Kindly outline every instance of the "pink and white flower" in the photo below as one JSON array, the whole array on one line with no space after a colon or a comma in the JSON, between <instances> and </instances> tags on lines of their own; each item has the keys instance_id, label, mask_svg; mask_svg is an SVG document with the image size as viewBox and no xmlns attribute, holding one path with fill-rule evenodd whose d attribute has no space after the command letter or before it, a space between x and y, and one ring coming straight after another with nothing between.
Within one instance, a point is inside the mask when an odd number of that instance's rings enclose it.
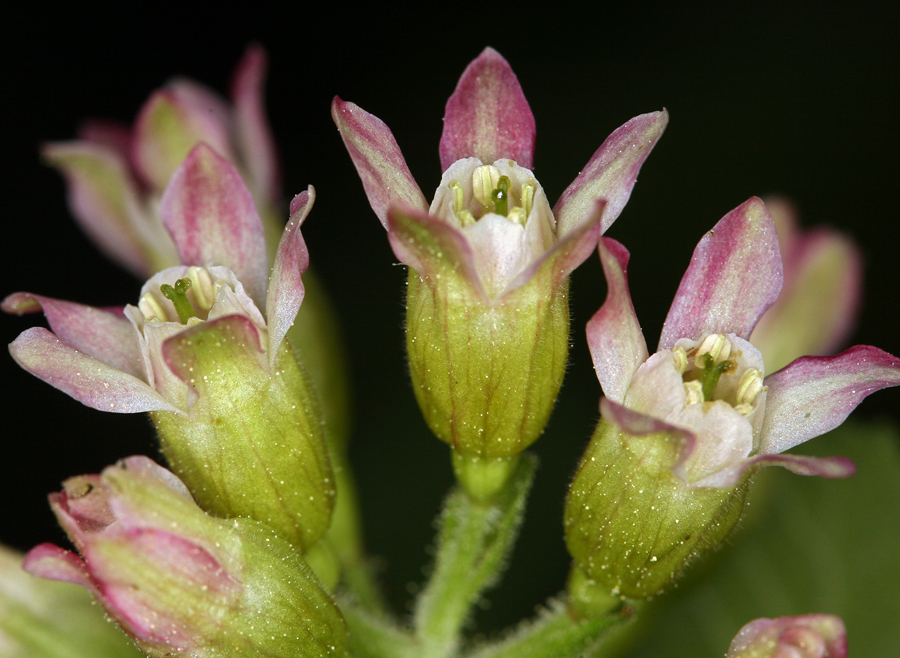
<instances>
[{"instance_id":1,"label":"pink and white flower","mask_svg":"<svg viewBox=\"0 0 900 658\"><path fill-rule=\"evenodd\" d=\"M412 175L390 130L381 120L353 104L334 98L332 115L361 178L370 204L387 231L396 256L424 277L438 276L445 263L467 282L485 304L498 303L531 280L542 264L551 262L555 281L562 280L590 254L598 236L614 222L627 202L641 167L669 121L665 110L635 117L611 134L552 208L532 171L535 140L535 120L516 77L505 58L489 47L467 67L446 107L439 154L444 175L430 207Z\"/></svg>"},{"instance_id":2,"label":"pink and white flower","mask_svg":"<svg viewBox=\"0 0 900 658\"><path fill-rule=\"evenodd\" d=\"M725 658L845 658L847 654L847 644L845 627L841 619L833 615L821 614L809 614L795 617L781 617L774 619L760 618L748 623L737 633Z\"/></svg>"},{"instance_id":3,"label":"pink and white flower","mask_svg":"<svg viewBox=\"0 0 900 658\"><path fill-rule=\"evenodd\" d=\"M900 359L871 346L855 346L834 357L801 357L774 374L766 375L762 356L749 340L761 316L778 299L784 277L775 224L763 203L754 197L725 216L699 243L665 321L657 353L649 354L628 293L626 271L629 255L622 245L605 237L598 248L609 288L606 302L588 324L588 338L595 369L606 397L601 406L604 418L628 434L673 433L683 437L682 456L674 470L690 487L733 487L750 468L778 464L798 474L843 478L853 473L853 464L842 458L819 459L784 453L791 448L837 427L866 396L885 387L900 385Z\"/></svg>"},{"instance_id":4,"label":"pink and white flower","mask_svg":"<svg viewBox=\"0 0 900 658\"><path fill-rule=\"evenodd\" d=\"M61 171L67 180L69 205L80 226L105 254L143 279L160 270L179 264L179 253L160 216L160 199L173 173L194 146L203 141L236 166L262 212L267 234L281 232L274 211L280 200L280 176L274 142L264 111L263 88L267 63L264 49L251 45L237 67L233 77L230 104L211 89L192 80L177 77L152 94L141 109L132 128L108 121L91 121L84 126L79 140L47 143L42 149L44 160Z\"/></svg>"}]
</instances>

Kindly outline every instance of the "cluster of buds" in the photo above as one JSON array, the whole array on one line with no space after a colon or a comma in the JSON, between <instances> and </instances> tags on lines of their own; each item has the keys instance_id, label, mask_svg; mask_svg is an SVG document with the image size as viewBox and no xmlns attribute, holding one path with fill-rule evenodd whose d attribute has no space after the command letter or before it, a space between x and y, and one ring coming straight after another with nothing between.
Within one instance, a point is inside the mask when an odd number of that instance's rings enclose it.
<instances>
[{"instance_id":1,"label":"cluster of buds","mask_svg":"<svg viewBox=\"0 0 900 658\"><path fill-rule=\"evenodd\" d=\"M801 475L847 478L855 469L847 459L803 457L785 451L837 427L868 394L900 383L900 360L874 347L856 346L835 356L801 356L834 352L849 332L859 295L859 258L850 242L829 233L800 234L786 205L751 199L728 214L700 240L668 315L656 353L650 354L628 291L626 248L603 235L623 211L641 168L668 124L665 110L637 116L612 132L553 207L532 172L536 122L515 75L503 57L489 47L468 66L448 101L440 145L442 180L429 206L389 129L376 117L336 97L331 114L398 259L409 267L406 332L411 377L419 406L433 434L449 445L460 490L447 509L441 542L451 544L466 509L485 522L451 550L481 561L472 581L491 581L482 564L503 562L499 536L513 537L526 485L514 483L520 455L544 430L562 383L569 347L568 277L597 247L608 287L607 300L587 325L589 347L603 392L600 420L568 491L564 522L567 547L573 559L566 624L609 614L611 601L649 598L669 586L692 558L720 544L739 520L752 475L762 466L779 465ZM315 200L313 187L293 198L286 228L278 223L279 186L272 139L262 113L264 54L252 47L236 72L231 106L197 83L175 81L149 99L132 130L97 123L86 128L83 141L47 145L43 155L68 177L72 212L103 250L146 280L136 305L99 309L22 291L4 299L3 311L20 314L43 311L51 328L29 328L9 346L21 367L95 410L150 414L171 472L145 457L130 457L96 475L73 476L49 502L77 552L44 543L26 555L25 571L87 588L142 652L151 656L349 656L348 624L331 594L337 578L328 559L358 550L356 520L341 445L347 416L333 392L339 375L320 349L310 349L312 376L304 368L304 351L330 334L322 305L300 323L309 257L300 229ZM729 658L845 657L843 623L827 614L753 621L741 630L728 653ZM347 506L333 526L338 476ZM384 637L407 641L392 627ZM367 617L362 630L381 622Z\"/></svg>"}]
</instances>

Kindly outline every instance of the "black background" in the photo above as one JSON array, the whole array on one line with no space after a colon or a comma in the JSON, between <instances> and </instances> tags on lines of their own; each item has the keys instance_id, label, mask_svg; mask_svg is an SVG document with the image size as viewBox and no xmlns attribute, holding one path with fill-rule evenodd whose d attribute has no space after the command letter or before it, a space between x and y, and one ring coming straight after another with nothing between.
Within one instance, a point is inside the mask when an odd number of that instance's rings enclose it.
<instances>
[{"instance_id":1,"label":"black background","mask_svg":"<svg viewBox=\"0 0 900 658\"><path fill-rule=\"evenodd\" d=\"M227 92L231 72L249 41L265 44L270 56L268 109L283 161L286 200L312 183L319 199L304 229L314 265L335 298L350 352L357 410L351 455L360 480L369 546L381 564L388 594L401 611L427 562L433 517L452 479L446 447L431 436L420 419L405 371L402 325L404 279L330 119L329 103L336 93L377 115L391 127L426 197L439 181L438 143L444 104L466 65L488 44L502 52L518 75L538 122L535 173L553 202L610 132L636 114L667 107L670 126L644 168L629 205L608 234L631 249L632 293L649 342L653 344L695 243L721 216L753 195L783 194L796 201L804 225L829 224L855 236L866 255L866 295L854 343L873 344L898 354L897 155L898 14L855 5L799 9L788 3L721 8L596 6L587 12L551 2L542 6L445 4L436 9L351 11L341 3L276 12L253 2L236 11L209 4L150 10L127 4L112 12L81 4L76 11L7 15L2 74L3 295L22 289L94 305L119 305L137 300L140 283L104 260L70 221L61 177L38 161L40 142L72 138L84 117L108 117L129 123L150 92L178 72ZM148 420L91 411L21 371L3 356L2 501L0 505L0 540L24 550L41 541L64 541L44 500L66 476L97 471L129 453L157 454ZM484 612L487 628L507 625L561 588L568 567L560 519L566 483L594 426L600 392L584 343L584 323L602 302L606 291L595 257L572 277L572 364L547 434L534 446L542 462L521 540L502 590L504 604ZM897 416L898 392L888 390L863 404L861 416ZM3 317L0 328L5 343L40 319Z\"/></svg>"}]
</instances>

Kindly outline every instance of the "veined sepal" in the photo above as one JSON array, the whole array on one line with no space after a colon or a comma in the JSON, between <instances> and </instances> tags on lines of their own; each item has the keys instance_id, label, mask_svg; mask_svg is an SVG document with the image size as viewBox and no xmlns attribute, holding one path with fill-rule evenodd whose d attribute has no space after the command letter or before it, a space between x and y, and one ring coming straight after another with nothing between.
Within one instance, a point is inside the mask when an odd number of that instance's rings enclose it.
<instances>
[{"instance_id":1,"label":"veined sepal","mask_svg":"<svg viewBox=\"0 0 900 658\"><path fill-rule=\"evenodd\" d=\"M267 524L302 551L314 544L327 529L334 502L334 482L316 402L306 376L287 342L282 342L270 367L258 328L246 317L234 315L211 321L186 330L164 341L162 352L168 368L187 385L186 415L163 412L152 413L166 458L206 511L223 517L248 517Z\"/></svg>"},{"instance_id":2,"label":"veined sepal","mask_svg":"<svg viewBox=\"0 0 900 658\"><path fill-rule=\"evenodd\" d=\"M722 542L736 524L741 514L752 469L734 486L726 488L692 487L675 473L691 453L694 437L690 432L630 410L604 398L601 403L602 416L569 490L565 511L565 533L568 550L586 578L616 596L635 599L648 598L668 587L692 559Z\"/></svg>"}]
</instances>

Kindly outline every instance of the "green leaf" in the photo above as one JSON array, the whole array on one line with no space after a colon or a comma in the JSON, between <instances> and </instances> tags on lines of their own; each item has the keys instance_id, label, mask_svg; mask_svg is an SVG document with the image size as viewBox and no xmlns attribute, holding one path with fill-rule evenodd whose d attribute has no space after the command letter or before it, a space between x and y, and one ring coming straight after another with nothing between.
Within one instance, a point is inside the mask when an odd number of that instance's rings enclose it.
<instances>
[{"instance_id":1,"label":"green leaf","mask_svg":"<svg viewBox=\"0 0 900 658\"><path fill-rule=\"evenodd\" d=\"M900 564L897 547L900 543L900 437L895 426L851 422L822 438L800 448L804 454L849 456L858 465L857 475L845 481L798 477L781 469L767 469L758 475L751 490L750 515L731 542L677 591L663 597L644 616L641 642L627 654L628 658L703 657L720 658L741 626L754 618L829 612L845 619L851 651L858 656L895 656L900 641Z\"/></svg>"}]
</instances>

